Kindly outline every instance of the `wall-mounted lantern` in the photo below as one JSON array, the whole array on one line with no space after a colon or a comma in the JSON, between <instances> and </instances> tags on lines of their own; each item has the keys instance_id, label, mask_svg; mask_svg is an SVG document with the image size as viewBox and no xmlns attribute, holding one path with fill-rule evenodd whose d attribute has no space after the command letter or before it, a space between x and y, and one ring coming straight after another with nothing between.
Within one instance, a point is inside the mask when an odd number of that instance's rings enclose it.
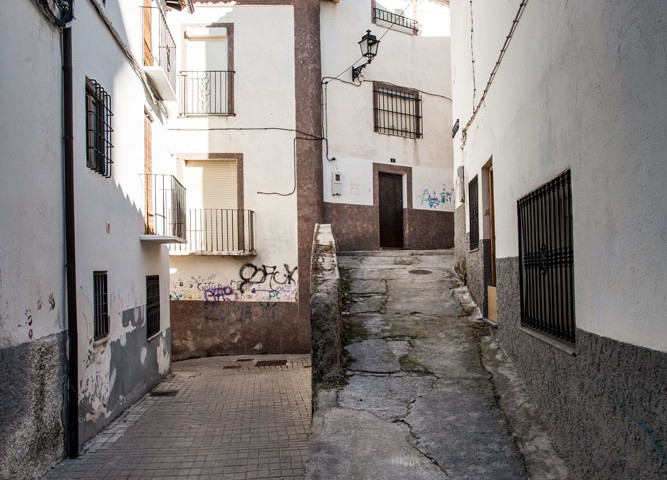
<instances>
[{"instance_id":1,"label":"wall-mounted lantern","mask_svg":"<svg viewBox=\"0 0 667 480\"><path fill-rule=\"evenodd\" d=\"M371 63L373 59L377 54L378 47L380 42L371 32L369 29L367 32L358 43L363 57L366 57L367 62L359 66L352 68L352 78L353 82L358 77L365 66Z\"/></svg>"}]
</instances>

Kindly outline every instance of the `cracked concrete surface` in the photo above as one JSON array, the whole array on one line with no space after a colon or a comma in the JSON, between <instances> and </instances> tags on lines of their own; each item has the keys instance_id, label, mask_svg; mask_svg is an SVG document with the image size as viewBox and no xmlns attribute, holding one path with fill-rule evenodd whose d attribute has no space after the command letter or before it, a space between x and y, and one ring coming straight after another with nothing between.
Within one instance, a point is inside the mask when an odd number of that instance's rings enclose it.
<instances>
[{"instance_id":1,"label":"cracked concrete surface","mask_svg":"<svg viewBox=\"0 0 667 480\"><path fill-rule=\"evenodd\" d=\"M454 256L452 252L381 251L340 255L339 263L349 285L349 310L344 313L344 339L346 343L346 385L320 391L316 400L307 477L311 479L541 479L570 479L568 470L555 452L548 436L536 420L536 413L511 365L497 347L476 306L454 272ZM412 270L429 270L430 274L409 273Z\"/></svg>"}]
</instances>

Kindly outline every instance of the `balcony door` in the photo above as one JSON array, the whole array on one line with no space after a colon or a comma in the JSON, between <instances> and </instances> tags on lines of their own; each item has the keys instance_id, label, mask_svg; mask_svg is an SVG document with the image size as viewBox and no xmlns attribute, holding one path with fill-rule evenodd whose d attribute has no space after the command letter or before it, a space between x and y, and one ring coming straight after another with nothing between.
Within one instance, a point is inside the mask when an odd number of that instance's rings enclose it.
<instances>
[{"instance_id":1,"label":"balcony door","mask_svg":"<svg viewBox=\"0 0 667 480\"><path fill-rule=\"evenodd\" d=\"M188 228L190 233L189 241L194 243L196 250L207 251L233 251L238 249L239 232L242 227L242 214L238 209L237 165L235 160L194 160L186 162L185 176L189 211Z\"/></svg>"},{"instance_id":2,"label":"balcony door","mask_svg":"<svg viewBox=\"0 0 667 480\"><path fill-rule=\"evenodd\" d=\"M228 105L229 88L230 84L228 80L229 61L227 28L222 27L208 28L187 28L184 54L185 66L182 77L183 82L184 108L184 113L191 115L213 115L230 113Z\"/></svg>"}]
</instances>

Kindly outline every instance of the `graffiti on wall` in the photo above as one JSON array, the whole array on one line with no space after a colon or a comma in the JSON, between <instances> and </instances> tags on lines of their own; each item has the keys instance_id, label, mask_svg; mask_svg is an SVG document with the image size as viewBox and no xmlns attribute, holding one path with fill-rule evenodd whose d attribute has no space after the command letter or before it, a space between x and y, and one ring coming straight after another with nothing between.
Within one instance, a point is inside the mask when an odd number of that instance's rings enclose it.
<instances>
[{"instance_id":1,"label":"graffiti on wall","mask_svg":"<svg viewBox=\"0 0 667 480\"><path fill-rule=\"evenodd\" d=\"M281 267L265 265L258 266L251 263L246 263L239 269L239 278L223 282L218 282L215 274L193 277L187 280L179 279L173 281L170 290L170 300L202 300L208 302L234 301L239 302L247 301L271 303L280 302L293 302L297 300L297 267L291 268L286 263Z\"/></svg>"},{"instance_id":2,"label":"graffiti on wall","mask_svg":"<svg viewBox=\"0 0 667 480\"><path fill-rule=\"evenodd\" d=\"M440 190L425 188L423 190L420 199L420 206L428 205L429 209L434 209L442 205L453 202L454 198L454 192L453 188L448 188L443 184Z\"/></svg>"}]
</instances>

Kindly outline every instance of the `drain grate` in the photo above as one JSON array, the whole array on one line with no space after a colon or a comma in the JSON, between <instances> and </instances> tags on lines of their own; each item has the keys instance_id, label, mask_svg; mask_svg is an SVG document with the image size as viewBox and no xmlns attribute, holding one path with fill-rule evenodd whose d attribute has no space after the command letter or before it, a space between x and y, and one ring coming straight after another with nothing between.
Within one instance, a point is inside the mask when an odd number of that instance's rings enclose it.
<instances>
[{"instance_id":1,"label":"drain grate","mask_svg":"<svg viewBox=\"0 0 667 480\"><path fill-rule=\"evenodd\" d=\"M226 369L238 369L243 368L239 365L227 365L229 366L224 366L221 368Z\"/></svg>"},{"instance_id":2,"label":"drain grate","mask_svg":"<svg viewBox=\"0 0 667 480\"><path fill-rule=\"evenodd\" d=\"M421 269L417 269L415 270L410 270L409 272L410 274L423 275L428 275L432 273L430 270Z\"/></svg>"},{"instance_id":3,"label":"drain grate","mask_svg":"<svg viewBox=\"0 0 667 480\"><path fill-rule=\"evenodd\" d=\"M148 394L152 397L171 397L175 396L178 392L178 390L160 390L156 391L152 391Z\"/></svg>"},{"instance_id":4,"label":"drain grate","mask_svg":"<svg viewBox=\"0 0 667 480\"><path fill-rule=\"evenodd\" d=\"M239 362L251 362L255 360L251 358L244 358L242 359L237 359L234 361Z\"/></svg>"},{"instance_id":5,"label":"drain grate","mask_svg":"<svg viewBox=\"0 0 667 480\"><path fill-rule=\"evenodd\" d=\"M263 361L258 361L255 363L255 367L274 366L283 366L287 364L287 360L261 360Z\"/></svg>"}]
</instances>

